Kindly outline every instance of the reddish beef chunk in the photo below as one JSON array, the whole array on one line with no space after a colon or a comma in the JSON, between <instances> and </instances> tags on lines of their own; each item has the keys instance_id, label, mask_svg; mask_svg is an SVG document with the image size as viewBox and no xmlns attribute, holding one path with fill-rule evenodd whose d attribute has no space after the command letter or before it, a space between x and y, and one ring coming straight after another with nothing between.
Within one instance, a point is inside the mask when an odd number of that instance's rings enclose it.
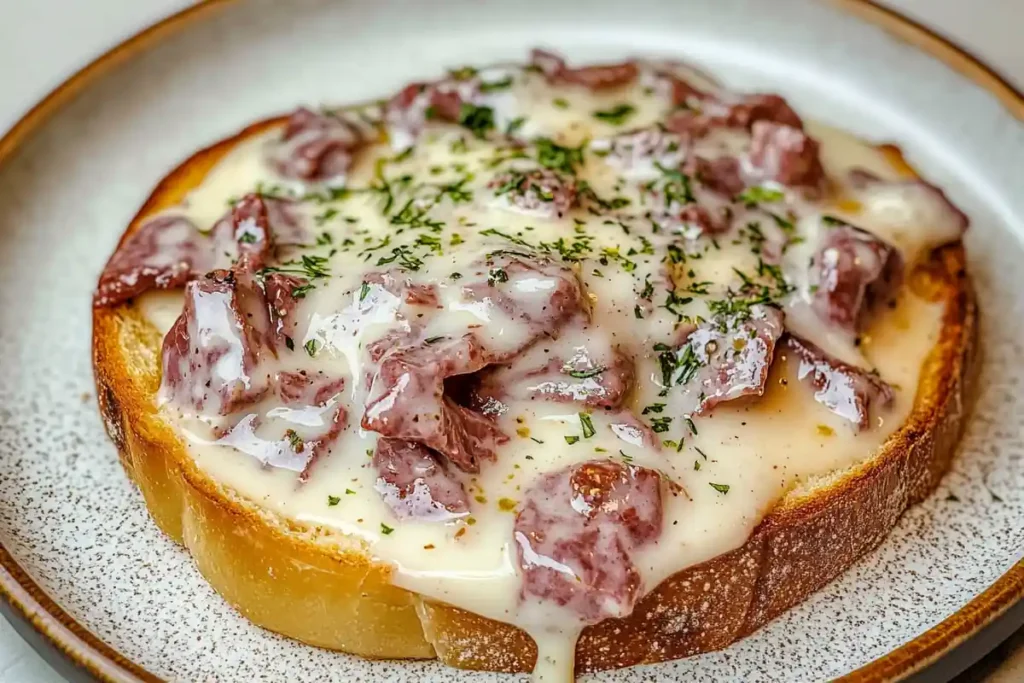
<instances>
[{"instance_id":1,"label":"reddish beef chunk","mask_svg":"<svg viewBox=\"0 0 1024 683\"><path fill-rule=\"evenodd\" d=\"M299 481L306 481L315 462L330 451L338 437L347 424L347 414L338 395L344 390L345 382L344 378L297 372L283 372L278 374L276 389L278 396L288 411L277 411L274 418L290 425L284 435L289 447L298 455L305 455L306 461Z\"/></svg>"},{"instance_id":2,"label":"reddish beef chunk","mask_svg":"<svg viewBox=\"0 0 1024 683\"><path fill-rule=\"evenodd\" d=\"M428 448L416 442L390 438L380 438L377 443L372 462L378 473L375 488L383 500L398 518L445 522L465 516L469 510L468 498L462 484Z\"/></svg>"},{"instance_id":3,"label":"reddish beef chunk","mask_svg":"<svg viewBox=\"0 0 1024 683\"><path fill-rule=\"evenodd\" d=\"M323 406L344 389L345 379L326 376L319 373L308 373L304 371L299 372L282 372L278 374L276 387L276 391L282 403L287 406Z\"/></svg>"},{"instance_id":4,"label":"reddish beef chunk","mask_svg":"<svg viewBox=\"0 0 1024 683\"><path fill-rule=\"evenodd\" d=\"M668 211L664 213L652 213L652 217L657 223L671 232L679 234L689 239L695 239L703 235L714 235L728 230L730 226L731 214L726 207L710 208L706 206L695 204L687 204L674 211Z\"/></svg>"},{"instance_id":5,"label":"reddish beef chunk","mask_svg":"<svg viewBox=\"0 0 1024 683\"><path fill-rule=\"evenodd\" d=\"M670 98L673 106L679 108L698 108L701 102L708 97L706 93L684 79L667 71L656 73L660 89L665 86L666 93Z\"/></svg>"},{"instance_id":6,"label":"reddish beef chunk","mask_svg":"<svg viewBox=\"0 0 1024 683\"><path fill-rule=\"evenodd\" d=\"M686 142L678 135L669 132L659 126L648 127L626 132L592 143L591 148L601 155L606 163L630 175L652 177L656 178L661 175L663 169L676 169L687 155Z\"/></svg>"},{"instance_id":7,"label":"reddish beef chunk","mask_svg":"<svg viewBox=\"0 0 1024 683\"><path fill-rule=\"evenodd\" d=\"M346 413L337 395L344 389L344 380L316 375L309 376L299 372L282 372L277 377L276 394L283 405L263 414L253 412L245 416L222 436L218 443L233 448L250 456L266 466L300 472L299 481L306 481L315 462L330 451L346 424Z\"/></svg>"},{"instance_id":8,"label":"reddish beef chunk","mask_svg":"<svg viewBox=\"0 0 1024 683\"><path fill-rule=\"evenodd\" d=\"M618 349L597 347L600 351L596 354L591 353L588 345L576 347L572 356L567 358L551 357L540 366L524 367L526 359L517 358L514 363L497 367L485 376L476 392L477 400L485 406L511 399L535 399L579 403L586 406L611 410L621 407L634 383L635 371L632 359Z\"/></svg>"},{"instance_id":9,"label":"reddish beef chunk","mask_svg":"<svg viewBox=\"0 0 1024 683\"><path fill-rule=\"evenodd\" d=\"M423 117L454 123L459 121L461 112L462 99L456 88L455 84L447 81L440 81L436 83L425 83L419 82L408 85L388 103L389 111L409 111L418 101L425 104ZM425 108L430 108L429 114Z\"/></svg>"},{"instance_id":10,"label":"reddish beef chunk","mask_svg":"<svg viewBox=\"0 0 1024 683\"><path fill-rule=\"evenodd\" d=\"M559 328L573 316L585 310L580 284L572 270L565 265L542 258L531 258L509 252L492 254L484 263L484 268L477 274L481 281L463 286L463 296L470 301L487 301L511 317L528 323L533 333L530 344L540 335L554 335ZM501 353L494 361L502 360Z\"/></svg>"},{"instance_id":11,"label":"reddish beef chunk","mask_svg":"<svg viewBox=\"0 0 1024 683\"><path fill-rule=\"evenodd\" d=\"M208 247L220 257L238 260L237 268L256 270L264 267L271 256L276 245L302 245L309 237L301 224L293 214L290 202L250 193L238 200L229 213L218 221L211 230L214 244Z\"/></svg>"},{"instance_id":12,"label":"reddish beef chunk","mask_svg":"<svg viewBox=\"0 0 1024 683\"><path fill-rule=\"evenodd\" d=\"M362 421L362 427L386 436L419 442L439 452L455 465L468 472L479 472L479 460L494 458L496 446L508 440L491 422L481 415L459 405L444 395L444 382L446 378L478 371L491 361L488 353L473 334L469 333L460 338L397 348L383 356L372 382Z\"/></svg>"},{"instance_id":13,"label":"reddish beef chunk","mask_svg":"<svg viewBox=\"0 0 1024 683\"><path fill-rule=\"evenodd\" d=\"M605 65L598 65L575 68L569 68L562 57L554 53L535 48L531 53L531 65L539 69L551 84L575 84L594 90L599 90L626 85L634 80L639 73L637 65L633 62Z\"/></svg>"},{"instance_id":14,"label":"reddish beef chunk","mask_svg":"<svg viewBox=\"0 0 1024 683\"><path fill-rule=\"evenodd\" d=\"M804 127L801 119L782 97L774 94L752 94L741 97L738 101L719 103L724 110L724 117L730 126L750 129L756 121L770 121L800 129Z\"/></svg>"},{"instance_id":15,"label":"reddish beef chunk","mask_svg":"<svg viewBox=\"0 0 1024 683\"><path fill-rule=\"evenodd\" d=\"M824 180L824 170L819 159L819 144L800 129L768 121L756 121L752 128L752 140L749 155L750 165L760 180L768 180L791 186L803 186L811 188L819 188Z\"/></svg>"},{"instance_id":16,"label":"reddish beef chunk","mask_svg":"<svg viewBox=\"0 0 1024 683\"><path fill-rule=\"evenodd\" d=\"M591 461L541 476L528 490L514 525L517 557L523 581L521 600L550 601L573 610L583 623L595 623L606 618L628 616L642 592L641 578L632 558L636 550L658 538L662 524L662 501L659 475L652 470L605 461Z\"/></svg>"},{"instance_id":17,"label":"reddish beef chunk","mask_svg":"<svg viewBox=\"0 0 1024 683\"><path fill-rule=\"evenodd\" d=\"M689 397L687 413L706 414L720 403L746 396L763 394L776 343L783 330L781 311L772 307L757 305L751 307L749 313L720 314L700 325L690 333L684 345L670 356L663 355L661 359L663 371L672 384L681 384Z\"/></svg>"},{"instance_id":18,"label":"reddish beef chunk","mask_svg":"<svg viewBox=\"0 0 1024 683\"><path fill-rule=\"evenodd\" d=\"M822 319L851 333L856 332L862 317L864 304L888 290L898 281L902 267L902 261L897 251L890 245L868 232L847 224L823 228L826 232L821 247L814 257L812 264L816 288L812 301L813 308Z\"/></svg>"},{"instance_id":19,"label":"reddish beef chunk","mask_svg":"<svg viewBox=\"0 0 1024 683\"><path fill-rule=\"evenodd\" d=\"M743 191L746 185L741 175L740 161L735 157L725 156L710 160L699 156L688 157L683 171L695 178L706 187L723 196L731 198Z\"/></svg>"},{"instance_id":20,"label":"reddish beef chunk","mask_svg":"<svg viewBox=\"0 0 1024 683\"><path fill-rule=\"evenodd\" d=\"M361 133L356 126L334 115L317 113L305 108L299 108L289 117L281 141L270 149L271 162L279 173L287 177L308 181L320 181L343 175L349 170L356 152L365 142Z\"/></svg>"},{"instance_id":21,"label":"reddish beef chunk","mask_svg":"<svg viewBox=\"0 0 1024 683\"><path fill-rule=\"evenodd\" d=\"M252 275L244 272L215 271L186 285L184 310L164 339L162 393L182 405L194 408L197 412L215 415L226 415L261 398L269 387L270 379L260 368L261 358L274 353L270 337L271 323L265 296Z\"/></svg>"},{"instance_id":22,"label":"reddish beef chunk","mask_svg":"<svg viewBox=\"0 0 1024 683\"><path fill-rule=\"evenodd\" d=\"M364 276L363 281L369 284L379 285L391 294L403 300L406 304L433 307L438 307L439 303L436 285L415 283L398 271L392 272L370 273Z\"/></svg>"},{"instance_id":23,"label":"reddish beef chunk","mask_svg":"<svg viewBox=\"0 0 1024 683\"><path fill-rule=\"evenodd\" d=\"M166 215L149 220L125 240L110 259L101 275L94 299L94 306L101 307L118 305L151 289L170 289L184 286L187 281L197 278L213 265L212 244L189 220L182 216Z\"/></svg>"},{"instance_id":24,"label":"reddish beef chunk","mask_svg":"<svg viewBox=\"0 0 1024 683\"><path fill-rule=\"evenodd\" d=\"M890 407L894 399L893 389L877 376L826 355L821 349L811 343L790 335L785 342L787 347L792 350L798 360L797 373L799 378L814 388L816 400L833 412L854 424L859 431L870 427L872 416L882 409Z\"/></svg>"},{"instance_id":25,"label":"reddish beef chunk","mask_svg":"<svg viewBox=\"0 0 1024 683\"><path fill-rule=\"evenodd\" d=\"M410 84L389 101L385 108L384 116L392 136L392 144L398 147L406 147L414 141L430 120L452 123L460 122L464 104L469 104L476 95L479 85L476 81L465 81L443 80L433 83L416 83Z\"/></svg>"},{"instance_id":26,"label":"reddish beef chunk","mask_svg":"<svg viewBox=\"0 0 1024 683\"><path fill-rule=\"evenodd\" d=\"M698 138L715 128L736 128L750 130L756 121L771 121L799 129L803 129L803 122L799 117L780 96L769 94L751 94L729 101L721 100L711 95L706 95L696 103L691 96L688 101L689 108L680 109L666 120L665 125L670 131Z\"/></svg>"},{"instance_id":27,"label":"reddish beef chunk","mask_svg":"<svg viewBox=\"0 0 1024 683\"><path fill-rule=\"evenodd\" d=\"M269 307L274 342L278 352L282 348L289 348L289 338L293 348L297 322L295 312L300 299L305 297L305 288L310 282L304 278L273 272L267 274L264 279L264 285Z\"/></svg>"},{"instance_id":28,"label":"reddish beef chunk","mask_svg":"<svg viewBox=\"0 0 1024 683\"><path fill-rule=\"evenodd\" d=\"M255 269L261 268L269 256L273 240L267 203L259 194L247 194L234 205L228 218L224 219L214 227L214 237L221 237L230 227L230 241L237 245L239 261L245 263L244 267Z\"/></svg>"},{"instance_id":29,"label":"reddish beef chunk","mask_svg":"<svg viewBox=\"0 0 1024 683\"><path fill-rule=\"evenodd\" d=\"M399 347L414 345L421 336L421 328L410 326L396 328L386 333L382 337L366 344L366 349L371 361L376 364L387 354ZM372 373L369 380L367 386L372 380Z\"/></svg>"},{"instance_id":30,"label":"reddish beef chunk","mask_svg":"<svg viewBox=\"0 0 1024 683\"><path fill-rule=\"evenodd\" d=\"M549 169L537 169L525 173L513 171L498 174L487 185L494 190L496 196L507 200L510 206L522 212L539 215L548 218L560 218L577 203L577 188L574 180L565 177Z\"/></svg>"},{"instance_id":31,"label":"reddish beef chunk","mask_svg":"<svg viewBox=\"0 0 1024 683\"><path fill-rule=\"evenodd\" d=\"M454 465L468 472L479 471L479 460L494 458L496 446L508 440L485 416L455 402L446 392L445 379L477 372L486 366L518 354L542 335L553 334L571 316L581 311L582 303L579 284L571 270L560 264L513 254L494 254L475 273L465 275L468 283L462 289L462 298L495 307L510 317L525 322L530 333L516 337L512 344L504 344L504 338L493 338L486 342L472 330L459 337L435 337L417 342L412 330L390 335L391 343L370 345L369 352L379 365L371 380L362 426L385 436L418 442L442 454Z\"/></svg>"}]
</instances>

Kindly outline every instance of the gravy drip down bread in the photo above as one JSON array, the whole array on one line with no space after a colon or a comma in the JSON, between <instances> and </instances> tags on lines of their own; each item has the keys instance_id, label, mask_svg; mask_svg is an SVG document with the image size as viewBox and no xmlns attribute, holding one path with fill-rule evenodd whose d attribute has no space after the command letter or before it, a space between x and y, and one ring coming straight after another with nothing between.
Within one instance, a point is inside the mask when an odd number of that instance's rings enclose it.
<instances>
[{"instance_id":1,"label":"gravy drip down bread","mask_svg":"<svg viewBox=\"0 0 1024 683\"><path fill-rule=\"evenodd\" d=\"M740 562L756 587L741 596L737 623L706 613L712 581L699 568L744 553L772 510L889 451L906 461L923 432L902 433L921 401L925 363L943 339L973 322L959 242L968 220L939 189L915 176L890 149L872 147L834 129L806 122L778 95L731 93L682 64L645 61L575 68L553 53L535 50L528 65L456 69L440 80L411 84L389 100L362 107L295 113L254 127L176 180L178 196L143 210L109 261L95 293L97 379L109 430L162 527L189 547L212 583L256 622L319 645L381 657L439 657L454 665L515 671L532 668L537 681L569 681L574 672L656 661L723 646L807 595L883 537L905 506L934 486L954 443L918 448L931 476L905 482L897 508L880 514L863 501L867 533L818 578L768 586L770 543ZM372 639L378 619L406 635L360 647L265 613L231 586L234 580L275 590L275 575L233 579L207 525L187 521L206 505L245 512L226 517L221 536L269 527L371 577L351 591L353 604L385 594L393 615L359 616ZM655 618L665 585L697 582L672 624ZM135 362L158 367L153 381L128 389L113 368ZM203 496L164 515L155 510L182 485ZM170 463L159 476L188 483L156 487L140 459ZM671 643L703 629L721 631L683 648ZM775 591L781 607L746 608ZM959 364L938 371L959 386Z\"/></svg>"}]
</instances>

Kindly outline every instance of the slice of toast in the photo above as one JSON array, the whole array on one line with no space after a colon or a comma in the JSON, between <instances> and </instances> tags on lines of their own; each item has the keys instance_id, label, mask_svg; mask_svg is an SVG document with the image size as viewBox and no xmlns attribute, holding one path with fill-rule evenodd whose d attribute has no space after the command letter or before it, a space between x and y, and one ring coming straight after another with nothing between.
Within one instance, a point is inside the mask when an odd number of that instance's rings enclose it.
<instances>
[{"instance_id":1,"label":"slice of toast","mask_svg":"<svg viewBox=\"0 0 1024 683\"><path fill-rule=\"evenodd\" d=\"M530 671L537 656L534 641L519 628L425 599L390 584L390 567L375 561L363 545L328 528L301 524L271 513L215 481L197 467L174 428L161 417L154 400L160 383L160 335L133 302L112 308L94 308L93 360L101 413L127 473L137 484L157 525L191 552L201 573L220 594L254 623L310 644L375 658L437 658L456 667L501 671ZM585 629L576 647L576 669L584 672L674 659L724 647L760 627L835 578L885 537L907 506L929 495L948 466L964 424L976 362L976 307L966 270L964 247L958 242L937 250L910 276L910 286L927 299L946 304L940 336L924 363L912 413L874 456L851 468L802 485L782 498L741 548L676 573L639 601L630 617L603 621ZM235 144L283 123L272 118L192 156L171 173L156 188L126 231L124 239L156 212L180 202Z\"/></svg>"}]
</instances>

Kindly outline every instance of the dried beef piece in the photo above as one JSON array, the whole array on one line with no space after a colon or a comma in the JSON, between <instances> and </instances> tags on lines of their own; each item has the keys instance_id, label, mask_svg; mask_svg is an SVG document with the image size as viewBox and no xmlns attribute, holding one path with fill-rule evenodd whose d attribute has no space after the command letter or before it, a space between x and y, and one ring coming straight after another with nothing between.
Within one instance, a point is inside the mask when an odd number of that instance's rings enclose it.
<instances>
[{"instance_id":1,"label":"dried beef piece","mask_svg":"<svg viewBox=\"0 0 1024 683\"><path fill-rule=\"evenodd\" d=\"M477 472L481 460L494 459L497 446L508 440L497 427L483 416L455 403L445 395L444 380L450 377L476 372L492 361L490 355L471 332L462 337L398 348L384 354L373 378L362 422L362 427L385 436L419 442L442 454L451 462L465 471Z\"/></svg>"},{"instance_id":2,"label":"dried beef piece","mask_svg":"<svg viewBox=\"0 0 1024 683\"><path fill-rule=\"evenodd\" d=\"M530 64L542 72L551 85L566 84L578 85L593 90L603 90L623 86L635 80L640 72L636 62L628 61L616 64L598 65L571 68L559 54L535 48L531 53Z\"/></svg>"},{"instance_id":3,"label":"dried beef piece","mask_svg":"<svg viewBox=\"0 0 1024 683\"><path fill-rule=\"evenodd\" d=\"M680 385L687 399L684 412L688 414L707 414L718 404L745 396L763 394L776 343L783 330L783 314L774 307L757 304L744 311L719 314L693 329L678 350L663 352L661 359L664 383L668 386Z\"/></svg>"},{"instance_id":4,"label":"dried beef piece","mask_svg":"<svg viewBox=\"0 0 1024 683\"><path fill-rule=\"evenodd\" d=\"M433 284L416 283L408 276L399 271L387 271L366 274L363 278L363 282L378 285L407 304L420 306L439 307L439 303L437 287Z\"/></svg>"},{"instance_id":5,"label":"dried beef piece","mask_svg":"<svg viewBox=\"0 0 1024 683\"><path fill-rule=\"evenodd\" d=\"M591 148L609 165L628 177L642 179L659 177L665 169L674 169L679 167L687 157L688 146L685 138L666 130L661 126L655 125L618 134L609 138L597 140L591 143Z\"/></svg>"},{"instance_id":6,"label":"dried beef piece","mask_svg":"<svg viewBox=\"0 0 1024 683\"><path fill-rule=\"evenodd\" d=\"M161 390L162 395L201 414L227 415L260 399L270 387L271 381L262 362L265 357L274 354L271 320L264 293L250 272L215 271L186 285L184 310L164 339L162 355L163 375Z\"/></svg>"},{"instance_id":7,"label":"dried beef piece","mask_svg":"<svg viewBox=\"0 0 1024 683\"><path fill-rule=\"evenodd\" d=\"M576 403L589 407L613 410L622 406L635 383L635 368L632 358L620 350L603 344L589 343L571 348L572 355L565 357L550 357L545 361L533 352L526 358L514 358L510 364L498 366L487 372L474 392L474 402L483 407L510 400L543 400ZM541 364L529 365L530 360Z\"/></svg>"},{"instance_id":8,"label":"dried beef piece","mask_svg":"<svg viewBox=\"0 0 1024 683\"><path fill-rule=\"evenodd\" d=\"M813 190L820 190L825 180L825 173L820 160L819 151L819 144L802 130L788 125L765 121L756 121L752 127L752 139L748 157L751 171L757 182L772 181L783 185L804 187Z\"/></svg>"},{"instance_id":9,"label":"dried beef piece","mask_svg":"<svg viewBox=\"0 0 1024 683\"><path fill-rule=\"evenodd\" d=\"M140 228L127 237L111 257L100 277L93 304L96 308L115 306L152 289L172 289L182 287L189 281L199 277L214 265L213 246L210 239L201 233L191 221L181 215L163 215L146 221Z\"/></svg>"},{"instance_id":10,"label":"dried beef piece","mask_svg":"<svg viewBox=\"0 0 1024 683\"><path fill-rule=\"evenodd\" d=\"M587 311L582 288L573 270L565 264L519 252L500 251L489 254L471 280L467 275L462 291L467 302L485 302L495 307L510 318L527 323L530 332L522 344L508 351L495 349L497 362L505 355L518 352L543 335L552 336L571 318Z\"/></svg>"},{"instance_id":11,"label":"dried beef piece","mask_svg":"<svg viewBox=\"0 0 1024 683\"><path fill-rule=\"evenodd\" d=\"M272 272L265 275L264 280L264 285L271 318L271 328L273 332L275 346L279 352L283 347L293 351L297 334L297 319L296 310L301 299L305 297L309 282L306 278Z\"/></svg>"},{"instance_id":12,"label":"dried beef piece","mask_svg":"<svg viewBox=\"0 0 1024 683\"><path fill-rule=\"evenodd\" d=\"M525 172L512 170L497 174L488 184L498 200L506 203L508 207L520 212L552 219L562 217L576 205L578 197L576 181L545 167Z\"/></svg>"},{"instance_id":13,"label":"dried beef piece","mask_svg":"<svg viewBox=\"0 0 1024 683\"><path fill-rule=\"evenodd\" d=\"M337 115L329 113L320 113L301 107L289 116L280 140L268 147L268 155L271 163L282 176L305 181L321 181L344 177L349 170L357 153L367 142L363 133L356 125Z\"/></svg>"},{"instance_id":14,"label":"dried beef piece","mask_svg":"<svg viewBox=\"0 0 1024 683\"><path fill-rule=\"evenodd\" d=\"M695 155L687 159L683 170L709 189L725 197L731 198L742 192L746 186L742 174L740 161L736 157L726 156L709 159Z\"/></svg>"},{"instance_id":15,"label":"dried beef piece","mask_svg":"<svg viewBox=\"0 0 1024 683\"><path fill-rule=\"evenodd\" d=\"M514 533L519 569L522 576L522 601L549 601L575 612L582 623L595 623L604 619L627 616L643 593L641 577L634 561L634 552L660 537L663 513L660 475L649 469L619 464L611 461L590 461L540 476L528 489L515 520Z\"/></svg>"},{"instance_id":16,"label":"dried beef piece","mask_svg":"<svg viewBox=\"0 0 1024 683\"><path fill-rule=\"evenodd\" d=\"M825 232L820 248L814 256L811 263L813 292L811 300L812 308L822 320L843 330L851 335L857 332L869 303L895 289L901 279L902 259L895 248L868 232L848 224L834 222L822 228Z\"/></svg>"},{"instance_id":17,"label":"dried beef piece","mask_svg":"<svg viewBox=\"0 0 1024 683\"><path fill-rule=\"evenodd\" d=\"M691 97L688 101L688 106L679 109L669 116L664 124L667 129L676 133L687 135L694 139L703 137L713 130L721 128L728 128L750 130L757 121L770 121L803 130L803 121L781 96L770 94L750 94L723 99L713 95L706 94L696 101Z\"/></svg>"},{"instance_id":18,"label":"dried beef piece","mask_svg":"<svg viewBox=\"0 0 1024 683\"><path fill-rule=\"evenodd\" d=\"M869 429L872 418L891 406L894 400L893 388L875 374L830 357L818 347L800 338L790 335L785 341L786 347L793 352L798 362L796 371L799 379L813 388L815 400L836 414L849 421L859 430Z\"/></svg>"},{"instance_id":19,"label":"dried beef piece","mask_svg":"<svg viewBox=\"0 0 1024 683\"><path fill-rule=\"evenodd\" d=\"M347 415L340 397L345 383L343 379L291 371L279 373L275 379L274 391L280 404L262 412L254 410L243 416L221 436L217 443L245 453L265 466L299 472L299 482L307 481L316 462L330 452L347 423Z\"/></svg>"},{"instance_id":20,"label":"dried beef piece","mask_svg":"<svg viewBox=\"0 0 1024 683\"><path fill-rule=\"evenodd\" d=\"M375 489L383 500L399 519L446 522L465 516L469 510L468 496L461 482L431 450L417 442L390 438L379 438L371 461L378 474Z\"/></svg>"}]
</instances>

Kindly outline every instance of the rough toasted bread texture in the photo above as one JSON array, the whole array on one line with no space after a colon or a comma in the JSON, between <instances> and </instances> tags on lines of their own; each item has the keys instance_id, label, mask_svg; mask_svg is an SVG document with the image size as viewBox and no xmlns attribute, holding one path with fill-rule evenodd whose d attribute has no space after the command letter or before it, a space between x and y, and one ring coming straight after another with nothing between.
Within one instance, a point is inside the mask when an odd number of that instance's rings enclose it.
<instances>
[{"instance_id":1,"label":"rough toasted bread texture","mask_svg":"<svg viewBox=\"0 0 1024 683\"><path fill-rule=\"evenodd\" d=\"M532 669L537 646L524 631L445 604L431 602L390 584L390 567L374 561L364 547L328 529L299 524L270 513L200 472L172 427L160 416L154 401L160 381L160 335L131 303L93 311L93 359L100 409L127 473L137 484L155 521L164 532L187 548L207 581L247 618L264 627L311 644L370 657L387 658L439 658L447 664L465 668L515 672ZM585 629L576 647L576 670L584 672L674 659L721 648L754 631L831 581L884 538L907 507L928 495L948 467L965 421L976 363L976 308L961 243L941 248L910 277L916 293L946 304L941 334L924 364L912 414L875 455L859 465L794 489L771 510L742 547L670 577L638 603L630 617L607 620ZM236 143L282 122L276 119L257 124L191 157L161 182L124 234L126 238L148 215L179 202Z\"/></svg>"}]
</instances>

